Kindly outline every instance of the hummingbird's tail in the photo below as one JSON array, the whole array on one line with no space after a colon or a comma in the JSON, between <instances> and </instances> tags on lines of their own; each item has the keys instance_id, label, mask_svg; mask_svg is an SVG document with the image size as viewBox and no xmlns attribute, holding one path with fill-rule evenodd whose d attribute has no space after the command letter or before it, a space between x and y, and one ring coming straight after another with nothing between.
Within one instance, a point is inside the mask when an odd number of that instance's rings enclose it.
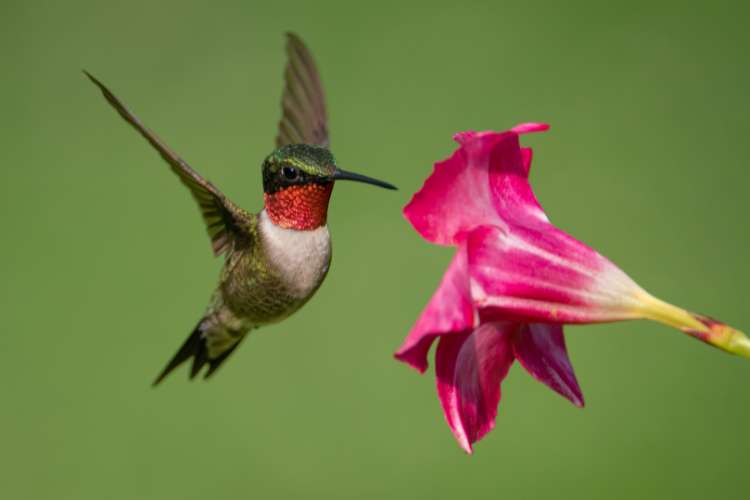
<instances>
[{"instance_id":1,"label":"hummingbird's tail","mask_svg":"<svg viewBox=\"0 0 750 500\"><path fill-rule=\"evenodd\" d=\"M212 358L209 354L208 340L218 334L225 338L228 334L208 331L206 327L206 318L202 318L198 323L193 331L174 356L151 385L156 386L170 373L189 359L193 358L190 374L191 381L200 372L204 365L209 364L203 379L208 379L229 356L239 344L244 335L233 337L231 342L226 342L225 347L220 353Z\"/></svg>"}]
</instances>

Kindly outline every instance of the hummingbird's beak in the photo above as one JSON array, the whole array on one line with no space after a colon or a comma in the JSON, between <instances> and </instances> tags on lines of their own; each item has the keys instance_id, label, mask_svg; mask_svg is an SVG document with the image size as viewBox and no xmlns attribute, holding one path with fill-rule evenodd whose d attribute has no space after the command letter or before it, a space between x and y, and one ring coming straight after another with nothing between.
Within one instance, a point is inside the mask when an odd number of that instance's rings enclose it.
<instances>
[{"instance_id":1,"label":"hummingbird's beak","mask_svg":"<svg viewBox=\"0 0 750 500\"><path fill-rule=\"evenodd\" d=\"M397 190L395 186L389 183L372 178L367 176L343 170L337 168L332 176L332 180L348 180L361 182L370 184L381 187L386 189Z\"/></svg>"}]
</instances>

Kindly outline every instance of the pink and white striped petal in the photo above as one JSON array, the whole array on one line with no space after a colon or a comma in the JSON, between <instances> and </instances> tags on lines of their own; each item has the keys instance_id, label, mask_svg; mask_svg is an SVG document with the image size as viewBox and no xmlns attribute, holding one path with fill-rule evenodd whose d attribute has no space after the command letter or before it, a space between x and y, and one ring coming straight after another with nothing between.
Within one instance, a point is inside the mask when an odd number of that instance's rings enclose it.
<instances>
[{"instance_id":1,"label":"pink and white striped petal","mask_svg":"<svg viewBox=\"0 0 750 500\"><path fill-rule=\"evenodd\" d=\"M512 224L504 228L486 226L475 229L468 237L468 257L471 293L475 306L479 308L483 320L513 319L525 322L590 323L640 318L643 298L648 296L636 283L612 263L592 249L551 225L546 225L533 228Z\"/></svg>"},{"instance_id":2,"label":"pink and white striped petal","mask_svg":"<svg viewBox=\"0 0 750 500\"><path fill-rule=\"evenodd\" d=\"M447 421L460 446L468 453L472 453L472 444L481 438L494 427L497 410L501 395L500 384L507 374L514 359L512 341L513 334L518 330L519 325L511 323L488 323L480 326L472 332L441 337L436 353L436 370L438 395Z\"/></svg>"},{"instance_id":3,"label":"pink and white striped petal","mask_svg":"<svg viewBox=\"0 0 750 500\"><path fill-rule=\"evenodd\" d=\"M513 341L513 348L515 357L526 370L535 378L563 396L579 407L584 407L583 396L574 372L573 367L569 359L565 342L562 325L552 324L533 323L523 325L515 335Z\"/></svg>"}]
</instances>

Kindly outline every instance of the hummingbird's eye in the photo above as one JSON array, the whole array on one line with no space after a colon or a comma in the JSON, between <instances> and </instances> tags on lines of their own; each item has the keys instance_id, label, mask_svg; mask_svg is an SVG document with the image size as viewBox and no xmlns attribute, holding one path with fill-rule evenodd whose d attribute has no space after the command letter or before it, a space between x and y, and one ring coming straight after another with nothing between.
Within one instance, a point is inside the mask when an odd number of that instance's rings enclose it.
<instances>
[{"instance_id":1,"label":"hummingbird's eye","mask_svg":"<svg viewBox=\"0 0 750 500\"><path fill-rule=\"evenodd\" d=\"M286 166L282 168L281 172L284 178L291 181L296 180L299 176L299 170L293 167Z\"/></svg>"}]
</instances>

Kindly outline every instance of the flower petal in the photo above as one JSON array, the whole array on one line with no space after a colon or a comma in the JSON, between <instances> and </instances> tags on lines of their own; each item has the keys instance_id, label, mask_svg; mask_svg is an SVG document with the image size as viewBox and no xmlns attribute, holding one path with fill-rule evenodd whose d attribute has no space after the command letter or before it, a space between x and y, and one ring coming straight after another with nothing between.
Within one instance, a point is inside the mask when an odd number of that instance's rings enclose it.
<instances>
[{"instance_id":1,"label":"flower petal","mask_svg":"<svg viewBox=\"0 0 750 500\"><path fill-rule=\"evenodd\" d=\"M475 320L474 309L470 298L467 264L467 254L465 245L460 245L443 277L439 286L395 356L398 359L409 364L420 372L424 372L428 366L427 359L427 354L433 341L437 336L448 333L469 331L473 328Z\"/></svg>"},{"instance_id":2,"label":"flower petal","mask_svg":"<svg viewBox=\"0 0 750 500\"><path fill-rule=\"evenodd\" d=\"M529 148L520 148L518 134L506 134L502 139L493 144L489 161L489 179L492 201L496 211L504 223L521 223L531 225L544 224L548 223L548 219L535 196L529 183L528 178L533 151ZM502 226L501 224L487 224Z\"/></svg>"},{"instance_id":3,"label":"flower petal","mask_svg":"<svg viewBox=\"0 0 750 500\"><path fill-rule=\"evenodd\" d=\"M436 244L453 245L458 241L460 234L469 230L479 224L502 223L494 208L491 197L488 174L490 153L494 144L508 134L466 132L455 137L462 144L448 159L436 163L432 174L404 209L404 215L422 237Z\"/></svg>"},{"instance_id":4,"label":"flower petal","mask_svg":"<svg viewBox=\"0 0 750 500\"><path fill-rule=\"evenodd\" d=\"M583 323L614 321L641 317L640 309L647 294L620 269L589 247L549 224L544 224L533 228L514 224L503 228L485 226L472 231L468 238L468 256L471 293L475 304L480 310L480 317L484 320L513 318L524 322Z\"/></svg>"},{"instance_id":5,"label":"flower petal","mask_svg":"<svg viewBox=\"0 0 750 500\"><path fill-rule=\"evenodd\" d=\"M436 370L438 395L447 421L460 445L468 453L472 453L472 444L481 438L494 427L498 404L501 396L500 383L505 377L513 361L512 336L520 325L511 323L488 323L480 326L472 332L441 337L436 353Z\"/></svg>"},{"instance_id":6,"label":"flower petal","mask_svg":"<svg viewBox=\"0 0 750 500\"><path fill-rule=\"evenodd\" d=\"M530 171L531 164L533 157L533 149L529 148L522 147L521 150L522 162L526 177L528 176Z\"/></svg>"},{"instance_id":7,"label":"flower petal","mask_svg":"<svg viewBox=\"0 0 750 500\"><path fill-rule=\"evenodd\" d=\"M511 131L517 134L531 133L536 132L541 132L549 130L549 125L545 123L529 122L520 124L512 128Z\"/></svg>"},{"instance_id":8,"label":"flower petal","mask_svg":"<svg viewBox=\"0 0 750 500\"><path fill-rule=\"evenodd\" d=\"M513 341L513 348L515 357L528 372L535 378L568 399L579 408L584 406L583 396L574 373L573 368L568 356L562 326L553 324L532 323L524 325L515 335Z\"/></svg>"},{"instance_id":9,"label":"flower petal","mask_svg":"<svg viewBox=\"0 0 750 500\"><path fill-rule=\"evenodd\" d=\"M469 131L457 133L453 138L461 145L448 159L436 163L432 174L404 209L404 215L424 238L434 243L445 245L455 244L464 233L479 225L503 225L504 210L510 208L516 214L512 217L530 217L547 221L526 180L531 160L531 151L527 148L521 151L518 140L518 134L547 130L547 124L527 123L517 126L509 131L499 133L490 131L480 132Z\"/></svg>"}]
</instances>

